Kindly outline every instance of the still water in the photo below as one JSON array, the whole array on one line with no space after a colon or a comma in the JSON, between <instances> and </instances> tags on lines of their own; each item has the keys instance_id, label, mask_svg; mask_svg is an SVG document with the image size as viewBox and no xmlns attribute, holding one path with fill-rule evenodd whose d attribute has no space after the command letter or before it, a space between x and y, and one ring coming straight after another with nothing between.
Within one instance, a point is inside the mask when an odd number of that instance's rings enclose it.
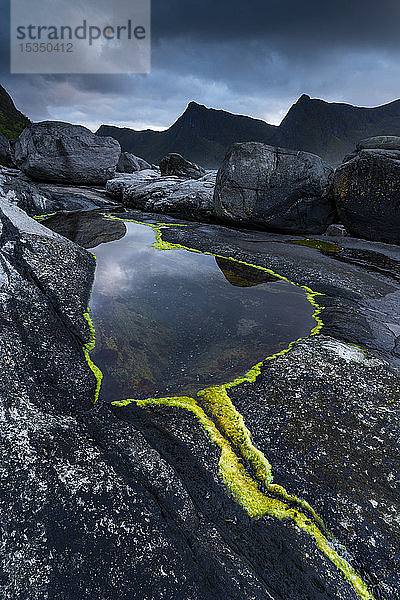
<instances>
[{"instance_id":1,"label":"still water","mask_svg":"<svg viewBox=\"0 0 400 600\"><path fill-rule=\"evenodd\" d=\"M102 370L104 377L100 397L109 401L125 399L194 394L205 387L225 383L243 374L266 357L287 347L291 341L307 335L314 326L313 309L302 289L269 275L262 271L233 261L191 252L182 249L161 251L154 248L155 236L153 229L145 225L126 222L127 234L121 239L98 246L95 251L98 261L90 306L90 310L96 331L96 346L91 355L93 361Z\"/></svg>"}]
</instances>

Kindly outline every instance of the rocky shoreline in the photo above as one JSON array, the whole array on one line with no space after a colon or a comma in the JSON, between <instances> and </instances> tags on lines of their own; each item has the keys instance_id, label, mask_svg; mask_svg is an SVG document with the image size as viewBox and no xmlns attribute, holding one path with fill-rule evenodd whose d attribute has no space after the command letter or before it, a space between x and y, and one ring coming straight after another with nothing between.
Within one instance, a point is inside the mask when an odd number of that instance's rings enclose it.
<instances>
[{"instance_id":1,"label":"rocky shoreline","mask_svg":"<svg viewBox=\"0 0 400 600\"><path fill-rule=\"evenodd\" d=\"M102 182L81 188L74 179L39 183L16 170L1 168L0 185L1 376L1 440L3 485L0 497L3 534L0 589L5 598L66 598L93 599L150 598L315 600L398 599L400 543L397 482L400 384L399 246L349 237L323 237L316 232L294 227L286 233L245 229L241 214L228 226L204 221L214 221L214 174L203 174L195 165L172 161L168 161L168 173L149 168L109 179L106 192ZM162 242L264 267L321 294L323 331L295 344L290 352L265 362L257 379L230 389L230 398L251 432L253 443L271 463L276 482L314 507L330 531L332 543L364 581L369 591L360 595L296 523L267 516L253 520L229 494L217 473L220 453L191 412L168 406L111 406L103 401L93 406L98 381L87 359L93 333L85 316L95 269L94 256L84 248L124 235L123 222L107 219L107 215L169 225L161 229ZM310 205L310 198L325 198L331 216L334 196L314 192L302 176L287 183L290 190L276 200L282 216L282 202ZM274 189L281 180L280 162L274 159L268 168ZM244 203L253 182L235 180ZM397 161L383 147L377 160ZM324 188L338 186L329 169ZM43 220L47 228L30 217L58 213ZM364 148L342 166L358 163ZM174 227L175 220L163 213L179 216L185 227ZM217 186L220 191L228 179L219 172ZM337 219L329 217L318 230L322 232ZM340 186L342 200L353 191ZM296 154L295 160L316 160ZM265 188L256 198L265 201Z\"/></svg>"}]
</instances>

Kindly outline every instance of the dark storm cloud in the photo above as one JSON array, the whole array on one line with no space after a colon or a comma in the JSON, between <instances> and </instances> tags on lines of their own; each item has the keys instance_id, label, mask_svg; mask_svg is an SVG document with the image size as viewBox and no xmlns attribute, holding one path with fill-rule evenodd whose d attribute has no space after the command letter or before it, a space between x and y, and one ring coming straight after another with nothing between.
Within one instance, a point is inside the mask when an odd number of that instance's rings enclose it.
<instances>
[{"instance_id":1,"label":"dark storm cloud","mask_svg":"<svg viewBox=\"0 0 400 600\"><path fill-rule=\"evenodd\" d=\"M242 0L218 1L213 0L191 1L183 3L179 0L153 0L153 34L155 38L185 36L210 41L257 39L265 41L281 39L290 46L298 40L307 40L311 46L316 40L331 44L336 41L340 43L346 42L349 46L369 44L399 45L400 4L399 0L336 0L336 2L319 0L253 0L246 2Z\"/></svg>"},{"instance_id":2,"label":"dark storm cloud","mask_svg":"<svg viewBox=\"0 0 400 600\"><path fill-rule=\"evenodd\" d=\"M303 92L332 101L342 101L368 106L382 104L400 96L400 1L342 0L335 2L287 0L218 1L214 0L152 0L153 68L149 76L94 75L70 76L9 76L8 2L0 0L3 18L0 23L0 65L1 81L11 92L20 108L36 120L47 118L81 122L94 128L103 122L142 128L149 126L169 126L192 99L210 106L279 122L292 102Z\"/></svg>"}]
</instances>

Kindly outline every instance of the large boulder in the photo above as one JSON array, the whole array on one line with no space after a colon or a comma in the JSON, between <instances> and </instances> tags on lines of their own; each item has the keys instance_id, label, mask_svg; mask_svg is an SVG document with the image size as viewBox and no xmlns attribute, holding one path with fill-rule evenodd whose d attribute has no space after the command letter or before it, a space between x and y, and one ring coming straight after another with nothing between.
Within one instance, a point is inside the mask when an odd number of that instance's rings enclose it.
<instances>
[{"instance_id":1,"label":"large boulder","mask_svg":"<svg viewBox=\"0 0 400 600\"><path fill-rule=\"evenodd\" d=\"M18 167L26 174L34 179L51 182L83 184L90 185L104 185L106 181L114 176L121 151L119 143L111 137L98 137L85 127L59 122L43 122L31 125L24 130L16 142L15 147L15 161Z\"/></svg>"},{"instance_id":2,"label":"large boulder","mask_svg":"<svg viewBox=\"0 0 400 600\"><path fill-rule=\"evenodd\" d=\"M215 213L220 219L238 224L267 230L296 233L306 233L319 234L324 232L337 216L331 193L333 169L318 156L305 152L289 150L253 142L234 144L226 156L217 176L214 198Z\"/></svg>"},{"instance_id":3,"label":"large boulder","mask_svg":"<svg viewBox=\"0 0 400 600\"><path fill-rule=\"evenodd\" d=\"M353 236L370 240L396 244L400 244L400 138L395 136L382 136L364 140L357 145L356 152L345 159L344 163L336 170L334 178L334 197L340 218L346 229Z\"/></svg>"},{"instance_id":4,"label":"large boulder","mask_svg":"<svg viewBox=\"0 0 400 600\"><path fill-rule=\"evenodd\" d=\"M12 167L14 163L13 162L10 144L9 140L0 132L0 165L3 165L7 167Z\"/></svg>"},{"instance_id":5,"label":"large boulder","mask_svg":"<svg viewBox=\"0 0 400 600\"><path fill-rule=\"evenodd\" d=\"M161 176L175 176L190 179L198 179L202 177L206 174L206 170L202 167L183 158L180 154L174 153L170 153L161 160L160 164Z\"/></svg>"},{"instance_id":6,"label":"large boulder","mask_svg":"<svg viewBox=\"0 0 400 600\"><path fill-rule=\"evenodd\" d=\"M169 215L191 220L209 221L213 219L213 197L215 182L215 174L208 174L197 180L190 180L174 177L162 177L146 183L140 184L126 185L122 191L122 204L130 208L143 211Z\"/></svg>"},{"instance_id":7,"label":"large boulder","mask_svg":"<svg viewBox=\"0 0 400 600\"><path fill-rule=\"evenodd\" d=\"M126 173L131 173L142 170L151 169L151 165L143 159L132 154L127 152L122 152L119 160L117 166L117 172Z\"/></svg>"},{"instance_id":8,"label":"large boulder","mask_svg":"<svg viewBox=\"0 0 400 600\"><path fill-rule=\"evenodd\" d=\"M160 179L160 172L152 169L147 169L145 170L139 171L129 174L126 173L122 174L118 174L112 179L107 182L106 189L107 194L114 199L122 200L123 196L123 192L126 188L143 184Z\"/></svg>"}]
</instances>

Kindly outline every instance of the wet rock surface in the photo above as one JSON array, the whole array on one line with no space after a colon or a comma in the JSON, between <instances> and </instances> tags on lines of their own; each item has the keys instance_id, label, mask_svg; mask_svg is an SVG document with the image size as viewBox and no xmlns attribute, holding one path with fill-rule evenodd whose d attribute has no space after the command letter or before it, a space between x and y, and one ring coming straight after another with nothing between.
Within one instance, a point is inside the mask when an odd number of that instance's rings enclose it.
<instances>
[{"instance_id":1,"label":"wet rock surface","mask_svg":"<svg viewBox=\"0 0 400 600\"><path fill-rule=\"evenodd\" d=\"M250 385L232 392L232 398L252 432L255 445L266 453L274 466L276 480L287 489L296 490L323 516L332 534L347 547L351 561L362 574L377 597L398 598L399 574L397 568L400 533L396 520L398 513L398 488L395 481L398 464L396 441L399 434L399 378L382 362L358 349L321 335L318 339L304 341L294 348L290 356L280 358L267 365L260 377L256 392Z\"/></svg>"},{"instance_id":2,"label":"wet rock surface","mask_svg":"<svg viewBox=\"0 0 400 600\"><path fill-rule=\"evenodd\" d=\"M358 144L356 152L345 159L343 164L335 171L334 182L334 193L336 205L342 222L349 233L355 236L375 241L385 242L391 244L400 244L400 188L399 184L400 166L400 138L395 136L381 136L364 140Z\"/></svg>"},{"instance_id":3,"label":"wet rock surface","mask_svg":"<svg viewBox=\"0 0 400 600\"><path fill-rule=\"evenodd\" d=\"M332 183L333 169L318 156L304 152L299 152L252 142L234 144L226 156L218 172L214 198L215 213L220 219L242 226L250 226L271 231L303 233L323 233L337 216L332 197Z\"/></svg>"},{"instance_id":4,"label":"wet rock surface","mask_svg":"<svg viewBox=\"0 0 400 600\"><path fill-rule=\"evenodd\" d=\"M219 453L190 412L167 407L110 407L104 402L92 408L96 382L81 347L91 339L84 316L94 271L94 260L88 252L40 225L1 198L0 267L1 369L0 422L3 485L0 494L3 535L0 558L2 564L1 591L4 598L44 600L48 598L83 599L192 599L357 600L353 589L303 532L289 522L266 517L252 521L227 492L217 474ZM185 227L163 229L163 240L264 266L324 294L319 301L325 306L323 334L298 343L287 355L266 363L257 382L231 389L231 397L253 435L253 441L270 460L276 482L310 502L322 516L330 532L347 547L348 558L378 597L397 600L399 585L398 565L400 541L396 480L399 388L399 314L398 249L392 246L340 237L340 253L327 253L314 248L290 244L291 237L261 232L236 231L219 226L190 223ZM238 276L222 261L219 266L232 277ZM132 212L125 216L143 220L143 214ZM362 344L365 354L352 344Z\"/></svg>"},{"instance_id":5,"label":"wet rock surface","mask_svg":"<svg viewBox=\"0 0 400 600\"><path fill-rule=\"evenodd\" d=\"M29 125L21 134L15 144L15 163L25 174L34 179L49 182L86 185L104 185L106 181L114 176L121 151L119 143L111 137L101 138L95 135L88 129L82 126L59 122L46 121L41 123Z\"/></svg>"}]
</instances>

